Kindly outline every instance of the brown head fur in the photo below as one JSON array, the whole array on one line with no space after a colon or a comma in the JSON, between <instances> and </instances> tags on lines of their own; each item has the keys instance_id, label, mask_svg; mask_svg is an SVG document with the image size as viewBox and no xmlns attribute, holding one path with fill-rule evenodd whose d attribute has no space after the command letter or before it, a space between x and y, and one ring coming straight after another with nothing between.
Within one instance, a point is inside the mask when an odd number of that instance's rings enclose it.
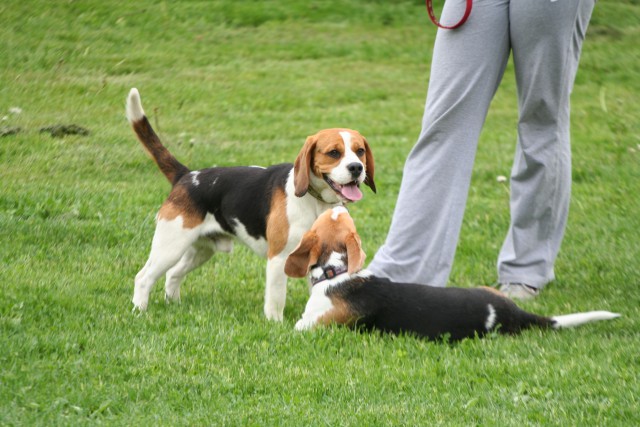
<instances>
[{"instance_id":1,"label":"brown head fur","mask_svg":"<svg viewBox=\"0 0 640 427\"><path fill-rule=\"evenodd\" d=\"M352 274L358 271L363 267L366 256L361 247L361 239L357 233L355 225L347 210L341 207L337 207L326 211L318 217L309 231L303 237L299 245L288 257L285 266L285 273L291 277L304 277L309 272L309 267L315 264L324 255L328 256L333 252L347 252L348 273Z\"/></svg>"},{"instance_id":2,"label":"brown head fur","mask_svg":"<svg viewBox=\"0 0 640 427\"><path fill-rule=\"evenodd\" d=\"M350 129L335 128L323 130L307 138L294 163L294 183L296 196L301 197L305 195L310 184L310 174L312 173L319 177L335 168L344 155L345 145L340 132L348 132L352 135L351 148L355 153L361 148L365 151L360 159L364 166L366 175L364 183L376 192L374 177L374 159L367 140L358 132ZM343 155L339 158L335 158L326 154L335 149Z\"/></svg>"}]
</instances>

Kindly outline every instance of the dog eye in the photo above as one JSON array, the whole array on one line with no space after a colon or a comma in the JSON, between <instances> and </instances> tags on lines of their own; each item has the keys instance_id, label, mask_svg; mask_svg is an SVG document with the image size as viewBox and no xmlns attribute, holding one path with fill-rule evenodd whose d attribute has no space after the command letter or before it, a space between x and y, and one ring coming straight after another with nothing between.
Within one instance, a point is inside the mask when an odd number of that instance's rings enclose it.
<instances>
[{"instance_id":1,"label":"dog eye","mask_svg":"<svg viewBox=\"0 0 640 427\"><path fill-rule=\"evenodd\" d=\"M333 150L332 150L325 154L329 155L328 156L333 158L336 159L340 158L341 155L339 151L335 149Z\"/></svg>"},{"instance_id":2,"label":"dog eye","mask_svg":"<svg viewBox=\"0 0 640 427\"><path fill-rule=\"evenodd\" d=\"M365 150L364 148L360 148L356 151L356 155L359 157L361 157L365 155Z\"/></svg>"}]
</instances>

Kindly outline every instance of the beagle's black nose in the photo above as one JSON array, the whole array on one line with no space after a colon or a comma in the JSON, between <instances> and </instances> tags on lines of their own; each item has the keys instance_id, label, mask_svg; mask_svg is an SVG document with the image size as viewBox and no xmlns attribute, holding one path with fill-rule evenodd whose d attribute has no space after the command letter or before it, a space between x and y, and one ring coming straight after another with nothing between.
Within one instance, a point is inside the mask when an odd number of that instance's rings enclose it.
<instances>
[{"instance_id":1,"label":"beagle's black nose","mask_svg":"<svg viewBox=\"0 0 640 427\"><path fill-rule=\"evenodd\" d=\"M363 166L361 163L357 162L353 162L346 166L351 175L354 179L359 177L363 170Z\"/></svg>"}]
</instances>

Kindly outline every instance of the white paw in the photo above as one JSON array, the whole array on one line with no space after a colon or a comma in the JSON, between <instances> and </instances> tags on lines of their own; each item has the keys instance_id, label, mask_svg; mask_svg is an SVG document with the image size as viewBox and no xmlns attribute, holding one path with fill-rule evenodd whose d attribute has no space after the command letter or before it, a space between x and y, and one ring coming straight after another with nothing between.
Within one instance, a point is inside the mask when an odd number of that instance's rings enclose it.
<instances>
[{"instance_id":1,"label":"white paw","mask_svg":"<svg viewBox=\"0 0 640 427\"><path fill-rule=\"evenodd\" d=\"M148 303L148 299L147 298L143 298L138 295L134 295L132 301L134 305L134 310L133 308L134 312L136 309L142 312L146 310L147 308Z\"/></svg>"},{"instance_id":2,"label":"white paw","mask_svg":"<svg viewBox=\"0 0 640 427\"><path fill-rule=\"evenodd\" d=\"M142 307L139 306L134 303L134 305L131 312L133 313L131 314L135 314L137 313L142 314L145 310L146 312L146 306Z\"/></svg>"},{"instance_id":3,"label":"white paw","mask_svg":"<svg viewBox=\"0 0 640 427\"><path fill-rule=\"evenodd\" d=\"M264 309L264 313L267 319L271 321L283 322L283 309L279 309L271 307L265 306Z\"/></svg>"},{"instance_id":4,"label":"white paw","mask_svg":"<svg viewBox=\"0 0 640 427\"><path fill-rule=\"evenodd\" d=\"M313 321L306 320L303 318L297 322L295 326L295 330L299 331L303 331L312 329L314 325Z\"/></svg>"},{"instance_id":5,"label":"white paw","mask_svg":"<svg viewBox=\"0 0 640 427\"><path fill-rule=\"evenodd\" d=\"M180 297L180 289L178 289L171 292L166 292L165 295L165 303L169 303L173 302L180 303L181 298Z\"/></svg>"}]
</instances>

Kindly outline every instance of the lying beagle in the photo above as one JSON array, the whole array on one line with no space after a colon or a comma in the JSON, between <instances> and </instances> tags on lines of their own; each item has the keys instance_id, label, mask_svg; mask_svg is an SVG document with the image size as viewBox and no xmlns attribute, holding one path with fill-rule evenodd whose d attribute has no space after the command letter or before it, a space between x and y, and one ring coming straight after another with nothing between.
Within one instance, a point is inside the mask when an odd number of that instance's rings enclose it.
<instances>
[{"instance_id":1,"label":"lying beagle","mask_svg":"<svg viewBox=\"0 0 640 427\"><path fill-rule=\"evenodd\" d=\"M179 300L181 282L186 274L203 264L216 252L228 252L232 250L234 238L245 244L255 252L267 258L266 286L264 312L268 319L282 321L285 302L287 277L283 271L286 258L320 214L329 208L362 199L360 184L367 184L375 193L374 172L374 160L366 139L356 131L347 129L327 129L308 137L297 158L294 165L286 163L267 167L217 167L192 171L182 164L164 147L152 128L143 110L138 92L134 87L129 94L126 107L127 117L143 146L172 185L172 190L157 214L157 224L148 261L136 277L133 300L134 309L146 310L150 292L155 282L166 272L165 296L169 300Z\"/></svg>"},{"instance_id":2,"label":"lying beagle","mask_svg":"<svg viewBox=\"0 0 640 427\"><path fill-rule=\"evenodd\" d=\"M373 276L365 270L361 271L365 257L354 223L344 207L335 207L319 216L310 231L306 233L298 246L289 256L285 265L285 272L292 277L304 277L308 272L312 291L303 315L295 326L297 330L309 329L315 326L335 323L360 326L392 333L409 333L430 339L448 338L453 341L469 337L482 336L489 332L514 333L533 326L556 329L574 326L593 321L611 319L620 315L601 311L546 317L524 311L494 288L444 288L406 283L397 283Z\"/></svg>"}]
</instances>

